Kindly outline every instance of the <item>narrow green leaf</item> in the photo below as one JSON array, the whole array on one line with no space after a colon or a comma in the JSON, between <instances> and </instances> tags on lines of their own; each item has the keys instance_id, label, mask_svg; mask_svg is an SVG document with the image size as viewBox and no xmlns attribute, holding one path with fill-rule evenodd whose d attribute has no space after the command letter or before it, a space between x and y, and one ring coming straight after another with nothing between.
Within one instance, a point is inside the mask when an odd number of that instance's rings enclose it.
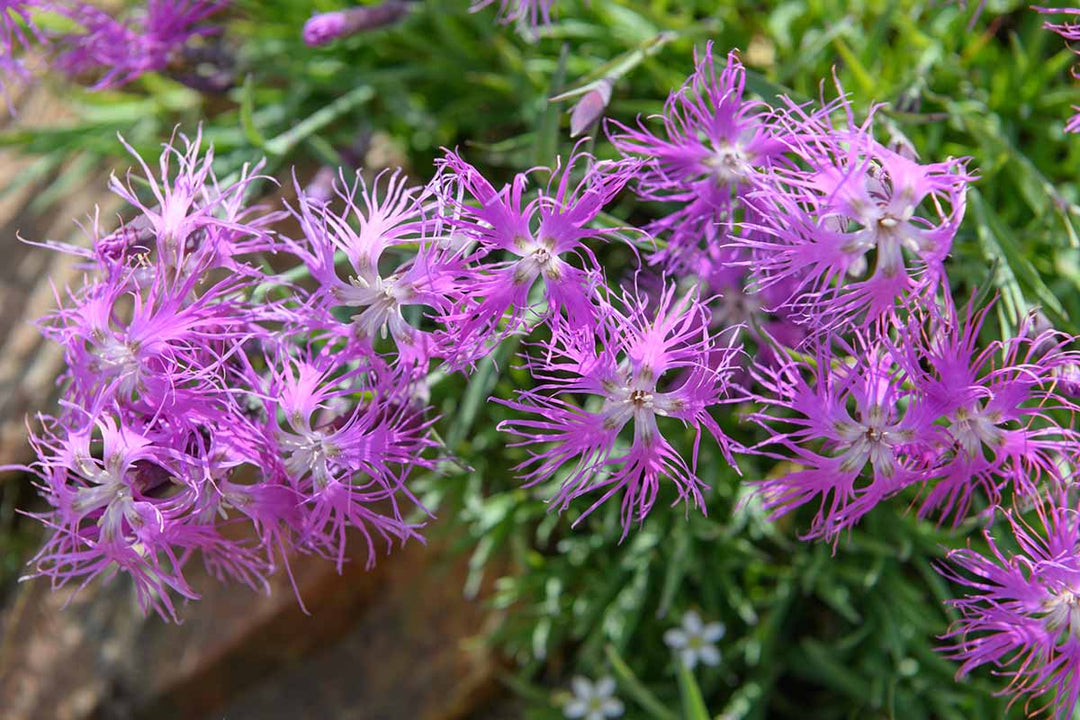
<instances>
[{"instance_id":1,"label":"narrow green leaf","mask_svg":"<svg viewBox=\"0 0 1080 720\"><path fill-rule=\"evenodd\" d=\"M254 77L249 73L245 79L242 89L241 95L240 116L241 126L245 136L250 143L257 148L261 149L265 147L267 141L255 124L254 119Z\"/></svg>"},{"instance_id":2,"label":"narrow green leaf","mask_svg":"<svg viewBox=\"0 0 1080 720\"><path fill-rule=\"evenodd\" d=\"M684 720L711 720L702 695L700 688L692 671L685 663L679 660L678 665L678 675L683 714Z\"/></svg>"},{"instance_id":3,"label":"narrow green leaf","mask_svg":"<svg viewBox=\"0 0 1080 720\"><path fill-rule=\"evenodd\" d=\"M649 716L658 720L677 720L677 716L672 712L650 691L637 678L613 645L606 645L605 653L613 670L619 679L621 687Z\"/></svg>"},{"instance_id":4,"label":"narrow green leaf","mask_svg":"<svg viewBox=\"0 0 1080 720\"><path fill-rule=\"evenodd\" d=\"M322 108L292 128L265 143L265 149L269 154L281 156L287 153L300 142L319 131L337 119L372 99L376 93L371 86L361 85Z\"/></svg>"},{"instance_id":5,"label":"narrow green leaf","mask_svg":"<svg viewBox=\"0 0 1080 720\"><path fill-rule=\"evenodd\" d=\"M551 166L557 151L559 127L560 110L556 104L548 103L544 108L538 120L534 148L534 163L538 165ZM570 52L568 44L564 44L560 52L557 68L551 79L549 89L553 91L561 87L565 81L567 60Z\"/></svg>"}]
</instances>

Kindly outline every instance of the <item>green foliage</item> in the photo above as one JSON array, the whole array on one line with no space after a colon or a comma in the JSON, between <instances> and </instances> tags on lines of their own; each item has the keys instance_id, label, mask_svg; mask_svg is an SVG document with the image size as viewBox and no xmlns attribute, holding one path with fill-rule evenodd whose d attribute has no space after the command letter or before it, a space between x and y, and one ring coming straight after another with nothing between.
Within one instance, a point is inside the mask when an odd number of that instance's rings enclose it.
<instances>
[{"instance_id":1,"label":"green foliage","mask_svg":"<svg viewBox=\"0 0 1080 720\"><path fill-rule=\"evenodd\" d=\"M492 22L492 12L465 13L466 0L428 0L400 25L311 50L300 42L299 29L313 11L342 7L334 0L245 0L237 4L223 43L237 53L237 86L223 97L205 97L165 77L147 76L120 93L73 92L76 119L58 129L21 129L0 134L0 142L39 157L38 174L66 165L56 183L80 182L103 158L118 156L117 131L142 151L161 141L177 123L189 133L200 119L226 173L264 154L278 176L294 163L304 173L316 163L356 163L375 136L421 178L444 146L460 148L470 160L497 177L544 163L571 148L566 114L577 88L618 70L609 116L624 120L659 111L670 89L680 85L692 67L692 50L713 39L719 52L741 47L753 90L769 102L782 92L799 99L834 96L832 73L861 109L882 101L882 117L895 138L907 138L925 159L970 155L980 175L949 272L958 298L980 289L1000 293L995 332L1010 330L1035 305L1060 329L1080 333L1080 247L1076 177L1080 145L1064 137L1062 127L1079 95L1066 71L1073 56L1022 3L991 1L971 28L972 9L954 3L907 0L782 0L774 3L703 0L568 0L559 5L560 21L532 41ZM534 718L560 718L559 689L573 673L615 676L630 717L697 718L751 719L990 718L1006 716L1005 701L990 695L1002 682L987 673L956 683L954 665L934 651L951 618L942 601L955 593L932 569L946 548L979 542L972 522L952 532L916 520L901 497L883 505L834 547L799 541L807 516L770 524L745 490L745 481L776 471L763 461L741 463L741 479L704 443L698 467L709 486L708 518L659 504L649 520L621 541L617 507L604 508L575 526L580 507L558 516L543 503L551 487L520 488L512 469L525 452L506 446L493 430L505 411L486 397L508 397L523 378L511 346L466 380L446 377L433 387L440 436L459 461L420 482L420 491L440 517L433 530L455 537L470 556L469 594L490 582L500 622L488 640L518 663L521 673L509 682L529 702ZM689 608L728 626L718 668L680 669L661 637ZM723 422L731 432L752 439L736 408ZM625 204L612 214L640 220L650 209ZM599 156L612 152L601 136L593 139Z\"/></svg>"}]
</instances>

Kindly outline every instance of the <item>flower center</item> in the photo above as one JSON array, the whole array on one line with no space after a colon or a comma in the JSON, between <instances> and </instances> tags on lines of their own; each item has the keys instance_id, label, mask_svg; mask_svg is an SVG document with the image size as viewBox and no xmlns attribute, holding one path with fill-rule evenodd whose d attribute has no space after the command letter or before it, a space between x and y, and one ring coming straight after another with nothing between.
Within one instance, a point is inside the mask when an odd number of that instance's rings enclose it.
<instances>
[{"instance_id":1,"label":"flower center","mask_svg":"<svg viewBox=\"0 0 1080 720\"><path fill-rule=\"evenodd\" d=\"M875 472L887 477L891 476L895 471L894 447L903 443L909 439L910 433L899 429L896 424L890 424L888 414L882 406L876 404L869 407L862 415L861 423L837 423L836 430L842 441L841 446L844 458L840 468L842 472L855 472L861 470L869 460Z\"/></svg>"},{"instance_id":2,"label":"flower center","mask_svg":"<svg viewBox=\"0 0 1080 720\"><path fill-rule=\"evenodd\" d=\"M555 242L550 239L542 239L538 242L532 242L522 239L516 243L521 250L521 259L516 263L514 271L514 282L519 285L532 282L540 273L547 279L558 280L562 273L561 267L562 263L555 251Z\"/></svg>"},{"instance_id":3,"label":"flower center","mask_svg":"<svg viewBox=\"0 0 1080 720\"><path fill-rule=\"evenodd\" d=\"M549 250L544 247L537 247L532 253L532 260L540 266L545 266L551 262L552 256Z\"/></svg>"},{"instance_id":4,"label":"flower center","mask_svg":"<svg viewBox=\"0 0 1080 720\"><path fill-rule=\"evenodd\" d=\"M886 214L878 220L878 227L884 231L890 231L899 225L900 221L890 214Z\"/></svg>"},{"instance_id":5,"label":"flower center","mask_svg":"<svg viewBox=\"0 0 1080 720\"><path fill-rule=\"evenodd\" d=\"M1080 592L1071 588L1066 588L1058 592L1051 592L1050 596L1043 601L1044 623L1049 631L1056 632L1066 629L1070 635L1080 638Z\"/></svg>"},{"instance_id":6,"label":"flower center","mask_svg":"<svg viewBox=\"0 0 1080 720\"><path fill-rule=\"evenodd\" d=\"M735 184L745 176L746 168L746 158L740 146L731 144L722 140L716 147L711 155L704 160L704 164L711 170L718 184L725 185Z\"/></svg>"},{"instance_id":7,"label":"flower center","mask_svg":"<svg viewBox=\"0 0 1080 720\"><path fill-rule=\"evenodd\" d=\"M290 451L286 460L286 469L293 476L299 478L311 472L317 487L324 488L330 483L330 462L341 455L341 449L320 431L316 430L300 436L286 434L282 439L282 445Z\"/></svg>"},{"instance_id":8,"label":"flower center","mask_svg":"<svg viewBox=\"0 0 1080 720\"><path fill-rule=\"evenodd\" d=\"M988 413L985 409L975 406L959 408L955 413L949 431L953 438L964 451L971 457L982 457L984 445L991 448L999 446L1004 442L1004 436L998 425L1002 420L1001 414L997 411Z\"/></svg>"}]
</instances>

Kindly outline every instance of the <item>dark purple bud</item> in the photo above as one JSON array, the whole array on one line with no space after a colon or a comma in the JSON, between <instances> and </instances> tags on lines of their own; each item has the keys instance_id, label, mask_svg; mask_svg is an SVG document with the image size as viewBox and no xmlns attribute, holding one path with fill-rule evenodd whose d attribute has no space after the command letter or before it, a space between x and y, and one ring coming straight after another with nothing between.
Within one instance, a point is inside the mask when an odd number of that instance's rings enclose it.
<instances>
[{"instance_id":1,"label":"dark purple bud","mask_svg":"<svg viewBox=\"0 0 1080 720\"><path fill-rule=\"evenodd\" d=\"M336 39L385 26L398 21L409 11L409 3L404 0L388 0L380 5L357 7L346 10L318 14L308 20L303 29L303 39L306 44L313 47L327 44Z\"/></svg>"}]
</instances>

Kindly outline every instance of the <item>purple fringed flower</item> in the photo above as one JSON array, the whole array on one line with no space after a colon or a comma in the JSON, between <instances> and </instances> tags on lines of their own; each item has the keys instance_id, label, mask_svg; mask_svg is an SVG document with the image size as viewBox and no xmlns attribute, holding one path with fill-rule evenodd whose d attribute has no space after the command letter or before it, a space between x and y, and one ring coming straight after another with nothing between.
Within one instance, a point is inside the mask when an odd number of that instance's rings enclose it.
<instances>
[{"instance_id":1,"label":"purple fringed flower","mask_svg":"<svg viewBox=\"0 0 1080 720\"><path fill-rule=\"evenodd\" d=\"M432 466L420 453L434 444L425 436L430 423L394 391L398 378L372 383L370 374L352 371L339 375L334 363L283 358L277 364L267 395L271 400L267 407L267 441L277 449L272 477L279 476L297 493L305 518L302 542L309 546L327 549L340 571L346 556L346 530L355 528L364 538L368 547L368 568L375 562L374 533L389 542L395 537L402 542L419 536L414 525L404 519L398 498L403 494L412 504L420 505L403 486L403 478L410 468ZM333 401L351 396L361 398L352 411L335 412Z\"/></svg>"},{"instance_id":2,"label":"purple fringed flower","mask_svg":"<svg viewBox=\"0 0 1080 720\"><path fill-rule=\"evenodd\" d=\"M723 401L739 349L736 343L737 328L718 335L709 330L707 308L691 294L676 300L673 286L664 289L655 312L650 313L644 301L628 296L619 300L622 310L609 306L594 329L556 321L552 340L539 356L527 358L528 368L539 384L532 390L518 390L516 400L503 401L510 409L536 417L505 420L498 428L522 438L515 444L546 447L529 450L529 458L520 465L527 486L551 480L565 465L570 467L553 502L562 511L577 497L597 492L601 495L581 516L586 516L610 498L621 492L624 535L634 521L643 521L658 497L662 479L673 483L678 498L705 511L702 490L706 487L696 474L697 449L703 427L715 440L731 465L733 445L709 413ZM663 417L676 419L696 430L693 453L688 463L662 433L657 419Z\"/></svg>"},{"instance_id":3,"label":"purple fringed flower","mask_svg":"<svg viewBox=\"0 0 1080 720\"><path fill-rule=\"evenodd\" d=\"M35 575L49 577L57 588L73 581L82 586L98 575L109 577L121 571L132 577L139 601L144 611L152 607L165 619L177 619L170 591L190 600L199 597L183 577L183 566L192 551L199 550L213 570L258 588L267 569L265 561L242 544L225 538L216 531L214 520L199 513L200 492L190 478L198 474L197 459L184 452L187 430L162 422L146 428L141 421L123 419L116 409L105 409L88 418L71 417L72 426L65 426L55 419L44 418L44 431L31 439L38 458L31 468L39 477L38 487L53 511L36 515L53 532L32 562Z\"/></svg>"},{"instance_id":4,"label":"purple fringed flower","mask_svg":"<svg viewBox=\"0 0 1080 720\"><path fill-rule=\"evenodd\" d=\"M499 6L499 16L502 21L507 23L515 21L534 29L542 24L550 24L552 17L552 9L558 0L473 0L471 11L476 12L497 2Z\"/></svg>"},{"instance_id":5,"label":"purple fringed flower","mask_svg":"<svg viewBox=\"0 0 1080 720\"><path fill-rule=\"evenodd\" d=\"M719 72L715 66L711 42L700 58L695 50L695 70L682 87L671 93L664 106L662 135L651 130L639 119L637 128L610 121L615 131L609 133L613 144L625 156L645 161L636 175L635 189L643 199L675 204L677 209L647 226L646 231L668 243L653 259L681 272L705 244L706 251L727 244L735 209L743 206L742 200L758 185L762 169L779 160L787 147L767 121L772 110L764 103L744 98L746 72L733 51Z\"/></svg>"},{"instance_id":6,"label":"purple fringed flower","mask_svg":"<svg viewBox=\"0 0 1080 720\"><path fill-rule=\"evenodd\" d=\"M944 310L933 310L916 316L899 344L907 374L941 429L933 488L927 493L920 510L921 517L933 511L960 521L967 513L974 491L979 490L992 505L1003 502L1002 491L1010 487L1015 494L1033 498L1049 489L1061 488L1068 480L1068 468L1076 466L1080 438L1072 428L1078 406L1065 395L1058 379L1061 371L1077 365L1080 353L1069 349L1076 339L1050 329L1029 332L1035 318L1025 318L1016 337L993 341L980 351L975 344L988 308L961 316L947 299Z\"/></svg>"},{"instance_id":7,"label":"purple fringed flower","mask_svg":"<svg viewBox=\"0 0 1080 720\"><path fill-rule=\"evenodd\" d=\"M149 206L140 200L132 185L129 172L125 183L114 175L110 178L109 189L142 213L148 236L153 238L159 262L163 263L162 272L183 276L215 266L238 268L227 260L233 256L269 250L268 234L260 228L281 215L271 215L254 225L243 221L248 211L242 207L243 194L251 183L263 177L257 174L263 163L252 169L245 165L238 180L229 187L221 188L212 171L214 157L213 148L202 150L201 126L193 140L180 135L181 148L177 147L176 138L164 145L156 174L129 144L119 139L135 159L144 173L138 180L149 185L155 203Z\"/></svg>"},{"instance_id":8,"label":"purple fringed flower","mask_svg":"<svg viewBox=\"0 0 1080 720\"><path fill-rule=\"evenodd\" d=\"M751 371L766 393L755 398L766 407L751 417L772 435L755 450L768 456L794 464L794 470L757 482L757 490L773 517L783 515L807 503L819 504L807 537L832 539L855 523L878 503L928 476L921 464L921 448L933 442L935 418L926 412L924 404L909 382L909 378L884 344L858 335L853 346L838 340L820 342L810 355L798 354L778 368L758 367Z\"/></svg>"},{"instance_id":9,"label":"purple fringed flower","mask_svg":"<svg viewBox=\"0 0 1080 720\"><path fill-rule=\"evenodd\" d=\"M857 333L855 345L836 338L817 340L810 356L798 351L779 369L758 366L751 371L764 392L756 397L767 409L752 417L769 430L772 436L754 449L776 459L792 461L795 469L757 484L767 508L779 516L807 503L821 503L808 536L832 538L853 525L876 504L912 485L924 491L919 516L934 514L957 523L965 518L977 493L993 505L1002 502L1006 489L1019 496L1033 497L1066 484L1068 468L1076 466L1078 438L1071 425L1078 406L1059 387L1060 373L1076 366L1080 354L1067 348L1075 339L1050 330L1029 334L1024 326L1019 337L995 342L980 351L975 344L986 311L958 317L953 305L917 313L896 338Z\"/></svg>"},{"instance_id":10,"label":"purple fringed flower","mask_svg":"<svg viewBox=\"0 0 1080 720\"><path fill-rule=\"evenodd\" d=\"M314 47L328 44L334 40L395 23L402 19L410 11L411 3L404 0L388 0L376 6L360 6L341 11L328 12L315 15L305 23L302 33L303 40L308 45Z\"/></svg>"},{"instance_id":11,"label":"purple fringed flower","mask_svg":"<svg viewBox=\"0 0 1080 720\"><path fill-rule=\"evenodd\" d=\"M31 38L40 39L40 33L37 28L32 22L32 13L37 9L48 9L52 3L41 0L0 0L0 55L12 56L21 48L25 50L30 48L32 43Z\"/></svg>"},{"instance_id":12,"label":"purple fringed flower","mask_svg":"<svg viewBox=\"0 0 1080 720\"><path fill-rule=\"evenodd\" d=\"M944 279L944 263L964 214L967 185L973 180L962 158L924 165L875 141L872 134L873 112L862 126L855 125L847 99L839 99L847 123L836 128L824 113L809 114L792 104L786 121L791 127L786 137L801 166L773 168L772 185L754 195L756 233L741 236L738 241L753 252L754 281L762 288L781 282L796 289L788 300L793 310L819 328L853 325L862 327L896 312L898 305L934 294ZM921 207L933 208L928 214Z\"/></svg>"},{"instance_id":13,"label":"purple fringed flower","mask_svg":"<svg viewBox=\"0 0 1080 720\"><path fill-rule=\"evenodd\" d=\"M205 404L207 392L213 390L217 371L229 346L244 341L254 332L243 320L244 309L234 296L244 285L243 279L225 279L193 297L200 277L194 277L175 288L169 288L163 278L157 277L147 288L131 287L130 276L94 286L74 298L72 306L59 309L41 325L44 333L64 347L73 396L88 407L99 401L126 402L149 413L169 408L190 413Z\"/></svg>"},{"instance_id":14,"label":"purple fringed flower","mask_svg":"<svg viewBox=\"0 0 1080 720\"><path fill-rule=\"evenodd\" d=\"M592 328L596 323L595 288L600 282L599 263L586 241L605 241L622 237L618 230L592 228L590 224L633 176L633 165L618 165L611 169L591 165L593 157L578 152L552 171L547 189L526 203L527 174L518 174L509 185L497 191L475 168L450 151L443 162L443 171L455 187L463 188L476 204L447 199L458 212L450 221L460 234L476 242L479 246L458 286L464 303L441 318L456 347L455 363L471 362L490 350L494 343L520 328L531 310L546 318L565 317L574 329ZM571 179L581 162L589 166L582 180L574 184ZM543 287L543 306L532 291L539 282Z\"/></svg>"},{"instance_id":15,"label":"purple fringed flower","mask_svg":"<svg viewBox=\"0 0 1080 720\"><path fill-rule=\"evenodd\" d=\"M147 0L145 6L128 21L122 21L97 8L81 1L56 8L79 26L79 31L61 36L56 40L59 47L56 66L70 75L102 74L93 87L97 90L121 86L148 72L156 72L165 69L173 57L191 38L215 33L217 29L198 25L228 5L228 0Z\"/></svg>"},{"instance_id":16,"label":"purple fringed flower","mask_svg":"<svg viewBox=\"0 0 1080 720\"><path fill-rule=\"evenodd\" d=\"M304 234L300 241L285 241L310 270L319 287L312 299L313 307L323 310L322 326L336 334L350 337L370 348L376 339L392 337L400 360L426 371L429 359L441 356L445 351L435 334L408 323L404 313L410 309L438 314L450 313L458 295L457 278L463 266L459 251L445 241L444 225L432 187L410 187L401 170L378 175L370 188L359 174L350 187L342 174L334 192L345 208L340 215L330 204L310 200L297 184L297 208L294 212ZM334 319L330 311L341 306L354 313L350 324L345 325ZM348 262L348 280L343 280L337 269L339 254ZM397 266L388 273L384 269L390 259L396 260Z\"/></svg>"},{"instance_id":17,"label":"purple fringed flower","mask_svg":"<svg viewBox=\"0 0 1080 720\"><path fill-rule=\"evenodd\" d=\"M1080 54L1080 50L1076 46L1080 45L1080 19L1073 22L1054 23L1049 21L1045 22L1043 27L1058 34L1066 41L1076 54ZM1074 18L1080 18L1080 8L1058 8L1033 6L1032 9L1045 14L1057 14L1068 15ZM1065 127L1066 132L1080 132L1080 106L1073 106L1076 113L1067 123ZM1080 64L1071 69L1074 77L1080 78Z\"/></svg>"},{"instance_id":18,"label":"purple fringed flower","mask_svg":"<svg viewBox=\"0 0 1080 720\"><path fill-rule=\"evenodd\" d=\"M1029 698L1026 704L1052 705L1055 717L1064 720L1072 717L1080 692L1080 554L1080 515L1063 501L1060 505L1039 501L1029 514L1017 510L1002 512L1012 536L1006 549L992 529L984 531L989 551L981 552L968 548L951 551L937 571L966 590L966 596L948 602L962 614L945 637L951 643L941 649L952 658L961 662L957 675L961 678L977 667L988 664L1012 681L1002 692L1013 694L1013 703L1023 695ZM1019 553L1011 551L1013 540L1019 547Z\"/></svg>"}]
</instances>

